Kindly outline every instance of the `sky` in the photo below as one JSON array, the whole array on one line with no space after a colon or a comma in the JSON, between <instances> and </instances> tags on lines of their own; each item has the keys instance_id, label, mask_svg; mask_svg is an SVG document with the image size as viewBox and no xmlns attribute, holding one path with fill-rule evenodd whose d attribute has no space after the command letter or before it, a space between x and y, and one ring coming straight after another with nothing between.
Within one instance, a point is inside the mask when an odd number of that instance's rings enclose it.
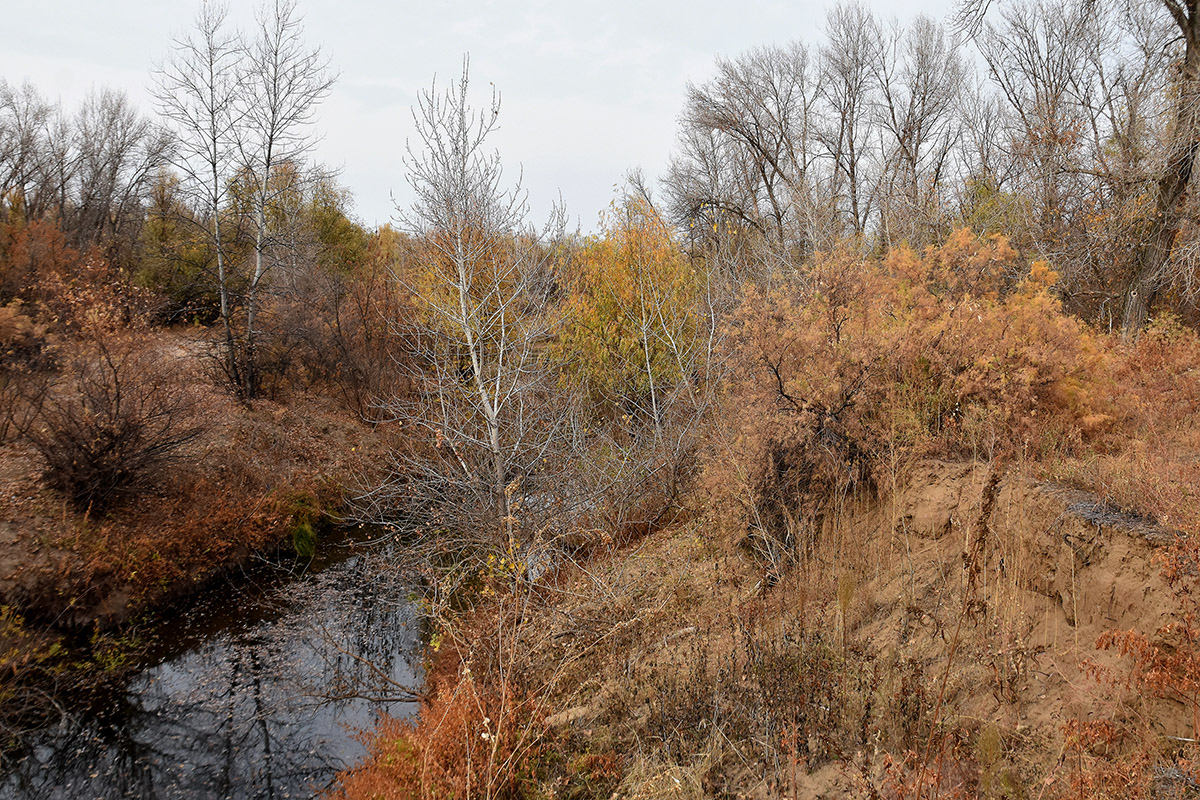
<instances>
[{"instance_id":1,"label":"sky","mask_svg":"<svg viewBox=\"0 0 1200 800\"><path fill-rule=\"evenodd\" d=\"M469 54L473 97L486 104L493 84L501 93L500 127L492 139L512 182L519 177L529 197L531 221L544 220L560 196L574 227L593 232L626 173L639 168L652 181L666 171L688 82L701 83L713 76L715 60L759 46L794 41L818 42L828 3L823 1L714 0L555 0L477 1L299 0L308 40L328 56L339 78L318 113L316 159L340 172L340 180L354 195L354 216L368 228L392 221L411 198L403 165L404 144L415 135L410 108L436 77L441 86L460 75L465 54ZM96 86L120 88L150 113L150 70L168 55L173 36L190 31L200 0L7 0L0 38L0 75L11 84L27 81L71 110ZM919 12L943 20L954 0L869 0L866 4L882 19L907 19ZM245 29L253 22L254 1L232 0L231 20Z\"/></svg>"}]
</instances>

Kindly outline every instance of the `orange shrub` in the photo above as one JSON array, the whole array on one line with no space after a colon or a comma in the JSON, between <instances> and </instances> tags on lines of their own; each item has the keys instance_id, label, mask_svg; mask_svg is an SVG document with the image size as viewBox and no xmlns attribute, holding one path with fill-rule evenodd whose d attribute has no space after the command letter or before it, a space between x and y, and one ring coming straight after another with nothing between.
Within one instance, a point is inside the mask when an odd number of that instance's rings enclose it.
<instances>
[{"instance_id":1,"label":"orange shrub","mask_svg":"<svg viewBox=\"0 0 1200 800\"><path fill-rule=\"evenodd\" d=\"M535 701L507 680L497 687L472 673L468 663L461 663L458 675L438 681L423 703L415 720L398 721L389 717L370 735L368 760L342 775L338 797L354 800L360 798L408 800L419 798L494 798L501 800L520 798L533 776L540 750L540 736L543 726Z\"/></svg>"},{"instance_id":2,"label":"orange shrub","mask_svg":"<svg viewBox=\"0 0 1200 800\"><path fill-rule=\"evenodd\" d=\"M16 300L0 307L0 367L15 363L32 361L45 348L46 342L45 329L33 321L25 312L20 301Z\"/></svg>"},{"instance_id":3,"label":"orange shrub","mask_svg":"<svg viewBox=\"0 0 1200 800\"><path fill-rule=\"evenodd\" d=\"M58 331L82 332L109 331L142 319L153 307L156 300L151 292L134 286L95 249L81 252L69 246L62 231L51 221L35 221L27 224L5 226L0 233L0 301L22 300L32 309L36 309L39 321Z\"/></svg>"},{"instance_id":4,"label":"orange shrub","mask_svg":"<svg viewBox=\"0 0 1200 800\"><path fill-rule=\"evenodd\" d=\"M1179 539L1161 555L1163 574L1180 605L1180 612L1174 621L1162 627L1153 639L1142 631L1108 631L1099 638L1095 646L1102 650L1113 649L1132 662L1132 668L1121 681L1126 687L1139 689L1154 697L1168 698L1185 706L1190 713L1192 725L1191 741L1200 740L1200 598L1197 594L1200 584L1197 578L1197 569L1200 564L1200 540L1193 537ZM1093 670L1108 678L1106 672L1093 665Z\"/></svg>"},{"instance_id":5,"label":"orange shrub","mask_svg":"<svg viewBox=\"0 0 1200 800\"><path fill-rule=\"evenodd\" d=\"M1104 417L1087 420L1096 432L1094 451L1085 459L1053 466L1051 476L1060 481L1084 486L1120 508L1147 515L1161 524L1194 535L1200 534L1200 494L1194 488L1200 484L1200 462L1191 455L1200 449L1200 375L1195 366L1200 363L1200 336L1171 317L1155 320L1134 343L1126 345L1110 338L1107 374L1095 380L1107 397Z\"/></svg>"},{"instance_id":6,"label":"orange shrub","mask_svg":"<svg viewBox=\"0 0 1200 800\"><path fill-rule=\"evenodd\" d=\"M811 540L830 501L877 486L884 466L899 456L989 456L1003 450L1040 455L1078 451L1086 431L1083 421L1098 416L1093 376L1103 372L1104 351L1081 323L1064 314L1050 290L1058 276L1042 261L1024 269L1001 237L980 238L960 230L943 246L918 254L903 246L879 261L868 261L845 250L822 256L792 284L766 293L749 288L728 329L728 348L733 366L723 418L734 429L712 446L704 479L727 520L795 550Z\"/></svg>"}]
</instances>

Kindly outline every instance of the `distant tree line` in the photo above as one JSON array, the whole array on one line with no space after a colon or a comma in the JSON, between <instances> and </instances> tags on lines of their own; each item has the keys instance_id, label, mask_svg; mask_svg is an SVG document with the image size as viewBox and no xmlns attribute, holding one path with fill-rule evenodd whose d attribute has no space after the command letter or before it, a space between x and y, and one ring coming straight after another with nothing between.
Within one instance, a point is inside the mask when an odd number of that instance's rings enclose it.
<instances>
[{"instance_id":1,"label":"distant tree line","mask_svg":"<svg viewBox=\"0 0 1200 800\"><path fill-rule=\"evenodd\" d=\"M718 62L715 78L688 87L676 153L665 178L671 218L689 232L689 247L734 269L765 274L854 237L866 252L905 242L917 248L942 241L956 225L1007 236L1025 254L1050 261L1063 276L1059 289L1071 309L1096 323L1137 333L1155 302L1192 310L1198 295L1196 204L1188 190L1198 137L1199 21L1195 4L1161 0L1021 1L995 5L964 3L952 28L920 15L907 25L884 22L861 4L838 4L828 12L821 42L759 48Z\"/></svg>"}]
</instances>

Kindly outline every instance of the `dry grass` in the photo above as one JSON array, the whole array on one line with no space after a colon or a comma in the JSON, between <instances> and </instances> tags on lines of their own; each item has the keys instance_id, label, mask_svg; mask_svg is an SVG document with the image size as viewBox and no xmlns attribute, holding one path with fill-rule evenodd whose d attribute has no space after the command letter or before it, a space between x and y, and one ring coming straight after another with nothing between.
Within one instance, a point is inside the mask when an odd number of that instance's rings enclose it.
<instances>
[{"instance_id":1,"label":"dry grass","mask_svg":"<svg viewBox=\"0 0 1200 800\"><path fill-rule=\"evenodd\" d=\"M248 409L208 382L196 335L187 331L145 334L144 346L176 364L181 380L190 384L203 433L188 445L187 457L154 472L137 497L121 500L101 514L92 509L76 510L42 485L40 460L18 440L0 445L5 468L0 474L0 496L6 498L0 524L13 535L0 541L0 592L7 602L36 611L36 615L90 626L93 615L107 622L120 621L155 599L178 593L227 565L288 543L297 514L337 510L345 481L369 474L373 464L382 464L386 446L381 432L348 418L333 402L317 397L297 397L290 405L263 401Z\"/></svg>"},{"instance_id":2,"label":"dry grass","mask_svg":"<svg viewBox=\"0 0 1200 800\"><path fill-rule=\"evenodd\" d=\"M1137 673L1137 653L1095 650L1103 633L1122 626L1148 638L1143 654L1164 653L1184 604L1152 556L1171 529L1200 532L1196 502L1200 338L1163 319L1132 346L1098 334L1062 313L1050 290L1055 278L1046 265L1021 266L1003 242L961 234L921 255L900 249L876 264L839 253L817 262L796 290L749 294L728 331L733 373L720 422L708 439L700 482L686 503L705 512L563 570L543 587L523 668L541 691L549 759L569 759L588 743L623 755L617 797L1099 797L1189 791L1189 756L1167 737L1189 738L1192 706L1138 683L1101 685L1084 662ZM555 796L552 768L525 787L526 797ZM1113 727L1078 725L1112 719Z\"/></svg>"}]
</instances>

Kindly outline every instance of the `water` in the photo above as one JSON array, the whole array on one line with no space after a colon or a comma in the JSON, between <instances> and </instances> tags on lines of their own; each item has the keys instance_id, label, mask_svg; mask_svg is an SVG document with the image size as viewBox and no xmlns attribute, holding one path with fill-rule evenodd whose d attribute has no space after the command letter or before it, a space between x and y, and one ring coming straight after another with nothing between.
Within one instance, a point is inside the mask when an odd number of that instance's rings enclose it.
<instances>
[{"instance_id":1,"label":"water","mask_svg":"<svg viewBox=\"0 0 1200 800\"><path fill-rule=\"evenodd\" d=\"M386 568L386 554L344 543L324 547L322 557L299 575L274 568L236 587L227 585L206 594L183 618L160 626L143 668L124 687L90 709L73 711L57 727L38 733L24 753L8 763L0 780L0 798L307 798L328 787L335 773L359 760L365 751L356 732L372 728L380 711L403 717L416 708L402 688L419 685L420 620L399 578Z\"/></svg>"}]
</instances>

